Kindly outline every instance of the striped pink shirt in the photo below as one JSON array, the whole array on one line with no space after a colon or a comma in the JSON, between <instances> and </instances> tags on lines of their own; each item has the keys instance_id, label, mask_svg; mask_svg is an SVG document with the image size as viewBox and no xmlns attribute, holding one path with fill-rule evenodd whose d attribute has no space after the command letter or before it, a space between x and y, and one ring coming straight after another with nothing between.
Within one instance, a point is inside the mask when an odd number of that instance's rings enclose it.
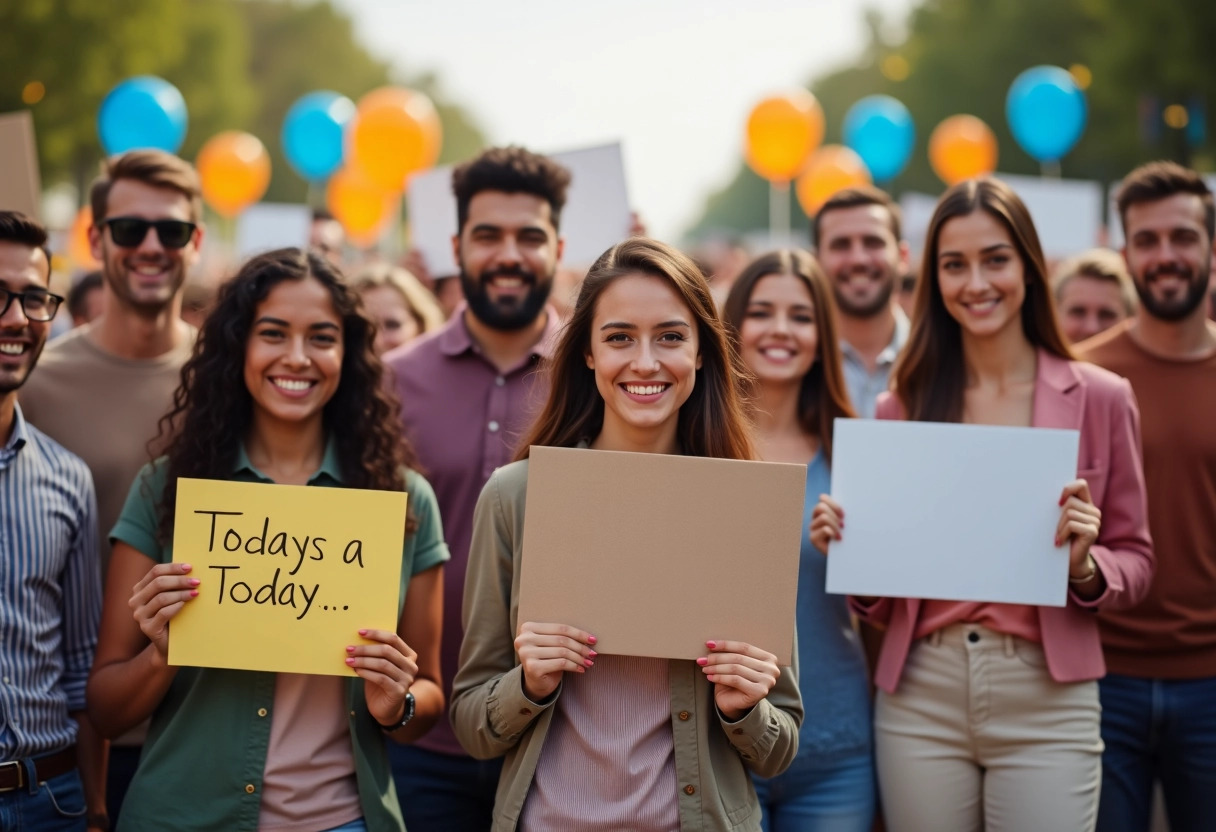
<instances>
[{"instance_id":1,"label":"striped pink shirt","mask_svg":"<svg viewBox=\"0 0 1216 832\"><path fill-rule=\"evenodd\" d=\"M667 659L599 655L585 674L566 674L518 827L526 832L565 829L594 830L632 830L636 832L672 832L680 826Z\"/></svg>"}]
</instances>

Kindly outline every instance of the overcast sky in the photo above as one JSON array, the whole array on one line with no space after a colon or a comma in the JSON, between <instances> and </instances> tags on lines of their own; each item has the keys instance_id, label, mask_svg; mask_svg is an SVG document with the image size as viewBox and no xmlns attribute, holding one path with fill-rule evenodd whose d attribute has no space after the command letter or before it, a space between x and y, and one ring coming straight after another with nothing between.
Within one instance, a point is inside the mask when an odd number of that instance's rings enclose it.
<instances>
[{"instance_id":1,"label":"overcast sky","mask_svg":"<svg viewBox=\"0 0 1216 832\"><path fill-rule=\"evenodd\" d=\"M619 0L605 4L574 0L527 0L515 3L458 0L336 0L354 17L360 39L375 53L410 73L434 71L448 96L468 107L492 143L518 143L539 151L557 151L622 140L630 197L655 236L674 240L695 219L707 195L728 182L740 157L743 126L751 106L764 95L796 85L850 62L864 43L863 10L869 5L902 22L912 0Z\"/></svg>"}]
</instances>

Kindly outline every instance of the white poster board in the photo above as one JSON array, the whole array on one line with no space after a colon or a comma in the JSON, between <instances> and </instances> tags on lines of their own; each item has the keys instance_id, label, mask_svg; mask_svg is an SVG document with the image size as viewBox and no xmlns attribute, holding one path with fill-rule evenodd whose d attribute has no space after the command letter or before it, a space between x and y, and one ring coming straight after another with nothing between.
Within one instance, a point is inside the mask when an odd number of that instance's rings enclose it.
<instances>
[{"instance_id":1,"label":"white poster board","mask_svg":"<svg viewBox=\"0 0 1216 832\"><path fill-rule=\"evenodd\" d=\"M604 250L628 236L631 225L631 211L627 190L621 146L619 142L590 148L547 154L570 170L572 179L560 220L560 235L566 240L562 264L577 267L588 267ZM451 187L452 167L441 167L413 176L408 183L407 202L412 247L421 253L430 272L437 278L458 274L458 268L453 257L451 239L457 232L457 206Z\"/></svg>"},{"instance_id":2,"label":"white poster board","mask_svg":"<svg viewBox=\"0 0 1216 832\"><path fill-rule=\"evenodd\" d=\"M1062 259L1101 245L1103 241L1103 197L1101 184L1093 181L1057 179L1007 174L996 175L1012 188L1025 203L1033 219L1045 256L1049 259Z\"/></svg>"},{"instance_id":3,"label":"white poster board","mask_svg":"<svg viewBox=\"0 0 1216 832\"><path fill-rule=\"evenodd\" d=\"M843 540L831 542L828 558L826 590L838 594L1064 606L1068 588L1068 547L1053 545L1060 514L1059 497L1065 485L1076 478L1079 431L894 421L837 419L834 436L831 495L845 511Z\"/></svg>"},{"instance_id":4,"label":"white poster board","mask_svg":"<svg viewBox=\"0 0 1216 832\"><path fill-rule=\"evenodd\" d=\"M235 255L240 262L254 255L284 247L308 247L312 215L311 209L307 205L272 203L258 203L248 208L237 217L235 232Z\"/></svg>"}]
</instances>

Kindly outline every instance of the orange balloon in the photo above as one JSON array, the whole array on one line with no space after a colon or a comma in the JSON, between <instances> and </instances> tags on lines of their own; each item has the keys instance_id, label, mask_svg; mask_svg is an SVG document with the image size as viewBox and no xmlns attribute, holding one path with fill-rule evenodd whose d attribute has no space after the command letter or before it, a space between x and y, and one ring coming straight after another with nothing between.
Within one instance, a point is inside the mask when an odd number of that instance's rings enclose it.
<instances>
[{"instance_id":1,"label":"orange balloon","mask_svg":"<svg viewBox=\"0 0 1216 832\"><path fill-rule=\"evenodd\" d=\"M758 175L773 182L788 182L799 174L812 152L822 143L825 127L823 111L817 99L805 89L763 99L753 108L748 118L746 132L745 156L748 164Z\"/></svg>"},{"instance_id":2,"label":"orange balloon","mask_svg":"<svg viewBox=\"0 0 1216 832\"><path fill-rule=\"evenodd\" d=\"M251 134L238 131L225 131L208 140L199 153L196 163L204 198L215 211L226 217L235 216L260 199L267 190L271 175L270 157L261 141Z\"/></svg>"},{"instance_id":3,"label":"orange balloon","mask_svg":"<svg viewBox=\"0 0 1216 832\"><path fill-rule=\"evenodd\" d=\"M347 144L350 161L373 183L385 191L394 193L402 191L409 176L433 166L438 159L442 143L442 126L436 110L428 97L416 91L394 87L384 87L371 91L359 101L355 116L348 127Z\"/></svg>"},{"instance_id":4,"label":"orange balloon","mask_svg":"<svg viewBox=\"0 0 1216 832\"><path fill-rule=\"evenodd\" d=\"M949 186L977 176L991 173L996 169L998 154L997 140L992 130L979 118L969 115L955 115L944 120L935 128L930 137L928 150L930 163L937 175Z\"/></svg>"},{"instance_id":5,"label":"orange balloon","mask_svg":"<svg viewBox=\"0 0 1216 832\"><path fill-rule=\"evenodd\" d=\"M326 194L327 206L329 210L353 239L370 242L379 236L389 215L393 196L387 194L358 170L345 166L329 178Z\"/></svg>"},{"instance_id":6,"label":"orange balloon","mask_svg":"<svg viewBox=\"0 0 1216 832\"><path fill-rule=\"evenodd\" d=\"M91 206L85 205L76 214L69 233L68 248L68 255L74 267L83 270L92 270L100 268L100 263L93 257L89 239L89 230L93 224Z\"/></svg>"},{"instance_id":7,"label":"orange balloon","mask_svg":"<svg viewBox=\"0 0 1216 832\"><path fill-rule=\"evenodd\" d=\"M813 154L805 169L796 182L795 190L800 204L807 215L813 218L827 200L843 189L871 183L872 179L869 169L858 154L847 146L831 144L824 146Z\"/></svg>"}]
</instances>

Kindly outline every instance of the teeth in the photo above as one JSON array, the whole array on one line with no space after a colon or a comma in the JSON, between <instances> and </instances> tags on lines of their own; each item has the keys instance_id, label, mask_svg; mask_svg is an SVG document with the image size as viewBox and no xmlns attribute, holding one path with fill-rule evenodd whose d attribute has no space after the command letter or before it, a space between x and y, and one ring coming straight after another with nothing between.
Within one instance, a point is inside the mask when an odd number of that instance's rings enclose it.
<instances>
[{"instance_id":1,"label":"teeth","mask_svg":"<svg viewBox=\"0 0 1216 832\"><path fill-rule=\"evenodd\" d=\"M495 277L492 282L495 286L506 288L516 288L522 286L524 282L520 277Z\"/></svg>"},{"instance_id":2,"label":"teeth","mask_svg":"<svg viewBox=\"0 0 1216 832\"><path fill-rule=\"evenodd\" d=\"M0 343L0 353L11 355L19 355L23 354L26 348L24 344L18 343Z\"/></svg>"},{"instance_id":3,"label":"teeth","mask_svg":"<svg viewBox=\"0 0 1216 832\"><path fill-rule=\"evenodd\" d=\"M985 311L995 306L997 302L995 299L985 301L967 304L968 308L977 311Z\"/></svg>"},{"instance_id":4,"label":"teeth","mask_svg":"<svg viewBox=\"0 0 1216 832\"><path fill-rule=\"evenodd\" d=\"M159 275L164 271L160 266L142 266L135 269L138 274L146 276L155 276Z\"/></svg>"},{"instance_id":5,"label":"teeth","mask_svg":"<svg viewBox=\"0 0 1216 832\"><path fill-rule=\"evenodd\" d=\"M272 379L272 383L279 388L290 391L302 391L307 389L312 386L312 382L301 380Z\"/></svg>"},{"instance_id":6,"label":"teeth","mask_svg":"<svg viewBox=\"0 0 1216 832\"><path fill-rule=\"evenodd\" d=\"M782 348L770 348L762 351L762 353L768 357L779 360L783 360L791 358L793 355L792 351Z\"/></svg>"},{"instance_id":7,"label":"teeth","mask_svg":"<svg viewBox=\"0 0 1216 832\"><path fill-rule=\"evenodd\" d=\"M654 395L663 392L666 385L630 385L625 385L627 391L634 395Z\"/></svg>"}]
</instances>

